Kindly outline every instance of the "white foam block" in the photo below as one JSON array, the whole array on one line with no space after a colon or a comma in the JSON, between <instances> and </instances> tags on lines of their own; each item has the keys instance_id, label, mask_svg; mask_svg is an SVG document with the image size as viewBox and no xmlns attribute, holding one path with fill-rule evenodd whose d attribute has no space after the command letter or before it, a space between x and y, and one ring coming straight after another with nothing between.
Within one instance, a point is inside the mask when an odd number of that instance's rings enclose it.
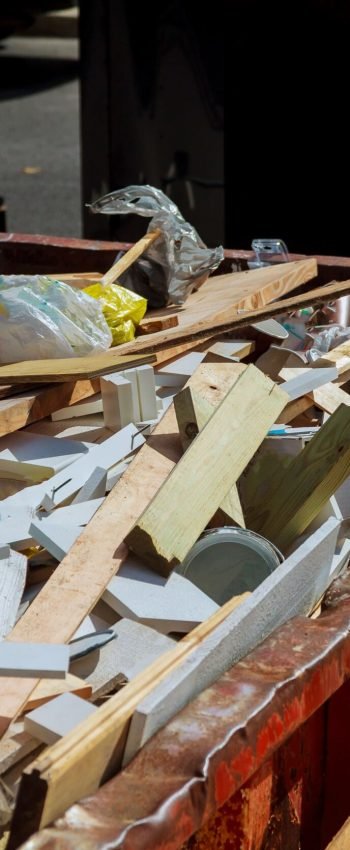
<instances>
[{"instance_id":1,"label":"white foam block","mask_svg":"<svg viewBox=\"0 0 350 850\"><path fill-rule=\"evenodd\" d=\"M285 381L281 384L281 388L288 393L290 399L295 400L325 384L331 382L338 377L338 371L336 367L332 367L330 368L326 368L314 369L310 368L302 369L304 368L299 369L300 375ZM287 369L281 371L282 376L287 373ZM319 373L319 376L315 377L313 373Z\"/></svg>"},{"instance_id":2,"label":"white foam block","mask_svg":"<svg viewBox=\"0 0 350 850\"><path fill-rule=\"evenodd\" d=\"M131 382L119 374L113 374L100 379L101 391L102 392L104 423L107 428L118 430L133 422L133 395Z\"/></svg>"},{"instance_id":3,"label":"white foam block","mask_svg":"<svg viewBox=\"0 0 350 850\"><path fill-rule=\"evenodd\" d=\"M330 519L280 565L259 587L198 645L177 669L168 675L137 707L131 722L124 757L124 764L128 763L142 745L204 688L209 686L231 666L242 658L277 628L295 616L308 613L321 597L329 582L340 522Z\"/></svg>"},{"instance_id":4,"label":"white foam block","mask_svg":"<svg viewBox=\"0 0 350 850\"><path fill-rule=\"evenodd\" d=\"M97 707L75 695L70 693L65 693L53 699L36 709L26 715L24 721L24 727L26 731L50 746L74 728L81 722L98 710Z\"/></svg>"},{"instance_id":5,"label":"white foam block","mask_svg":"<svg viewBox=\"0 0 350 850\"><path fill-rule=\"evenodd\" d=\"M50 479L49 488L47 482L29 487L3 500L2 505L29 504L37 508L41 505L45 510L51 510L76 494L86 482L97 465L107 470L135 450L145 442L144 437L138 433L134 425L129 425L97 446L94 445L86 457L79 459L66 470L62 470Z\"/></svg>"},{"instance_id":6,"label":"white foam block","mask_svg":"<svg viewBox=\"0 0 350 850\"><path fill-rule=\"evenodd\" d=\"M152 627L165 634L172 632L182 632L186 633L216 611L218 607L207 595L181 575L173 573L167 581L146 567L137 559L130 556L122 565L117 575L109 583L102 598L109 605L120 615Z\"/></svg>"},{"instance_id":7,"label":"white foam block","mask_svg":"<svg viewBox=\"0 0 350 850\"><path fill-rule=\"evenodd\" d=\"M154 371L151 365L144 365L136 368L137 375L139 398L140 412L142 421L153 420L157 419L157 406Z\"/></svg>"},{"instance_id":8,"label":"white foam block","mask_svg":"<svg viewBox=\"0 0 350 850\"><path fill-rule=\"evenodd\" d=\"M184 376L188 379L194 372L205 357L205 352L196 352L194 351L178 358L174 361L158 370L157 375L177 375Z\"/></svg>"},{"instance_id":9,"label":"white foam block","mask_svg":"<svg viewBox=\"0 0 350 850\"><path fill-rule=\"evenodd\" d=\"M0 644L0 675L5 676L14 676L32 678L65 678L69 665L69 649L67 645L30 643L24 642L2 641Z\"/></svg>"}]
</instances>

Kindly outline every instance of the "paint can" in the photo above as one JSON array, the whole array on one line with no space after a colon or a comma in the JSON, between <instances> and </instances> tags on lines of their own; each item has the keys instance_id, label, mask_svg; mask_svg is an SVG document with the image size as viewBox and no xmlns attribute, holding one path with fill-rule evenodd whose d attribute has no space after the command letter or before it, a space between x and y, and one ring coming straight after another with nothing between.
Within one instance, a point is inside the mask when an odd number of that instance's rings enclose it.
<instances>
[{"instance_id":1,"label":"paint can","mask_svg":"<svg viewBox=\"0 0 350 850\"><path fill-rule=\"evenodd\" d=\"M277 548L266 539L253 531L231 526L224 527L205 531L190 551L184 561L177 568L177 572L184 576L203 591L218 604L222 605L232 597L247 591L252 591L283 562L284 558Z\"/></svg>"}]
</instances>

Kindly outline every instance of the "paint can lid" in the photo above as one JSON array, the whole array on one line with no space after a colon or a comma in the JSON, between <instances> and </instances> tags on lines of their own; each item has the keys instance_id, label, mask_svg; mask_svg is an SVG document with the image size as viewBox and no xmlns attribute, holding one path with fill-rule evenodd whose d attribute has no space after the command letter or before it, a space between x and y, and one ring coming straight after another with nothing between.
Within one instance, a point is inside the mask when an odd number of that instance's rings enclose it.
<instances>
[{"instance_id":1,"label":"paint can lid","mask_svg":"<svg viewBox=\"0 0 350 850\"><path fill-rule=\"evenodd\" d=\"M177 567L177 571L184 576L214 600L217 604L222 605L232 597L254 589L271 574L284 559L278 549L266 539L251 530L230 526L205 531L190 551L182 564Z\"/></svg>"}]
</instances>

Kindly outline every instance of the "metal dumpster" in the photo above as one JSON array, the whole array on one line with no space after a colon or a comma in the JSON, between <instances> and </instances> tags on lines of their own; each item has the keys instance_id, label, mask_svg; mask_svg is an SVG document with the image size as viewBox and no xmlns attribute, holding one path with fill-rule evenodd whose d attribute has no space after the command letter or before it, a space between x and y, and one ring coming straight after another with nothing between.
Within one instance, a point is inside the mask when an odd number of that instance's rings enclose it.
<instances>
[{"instance_id":1,"label":"metal dumpster","mask_svg":"<svg viewBox=\"0 0 350 850\"><path fill-rule=\"evenodd\" d=\"M186 707L142 749L129 766L89 798L70 808L53 826L42 831L27 842L27 850L74 848L96 850L121 847L125 850L174 850L185 847L194 850L323 850L350 813L350 736L348 729L350 698L350 579L349 573L334 583L326 598L322 615L316 620L298 617L282 627ZM1 234L0 239L0 268L3 273L34 272L105 271L123 244L94 242ZM350 260L338 258L319 258L319 281L350 278ZM250 252L227 251L224 269L229 270L233 261L244 267ZM20 820L14 825L11 847L19 846L23 837Z\"/></svg>"}]
</instances>

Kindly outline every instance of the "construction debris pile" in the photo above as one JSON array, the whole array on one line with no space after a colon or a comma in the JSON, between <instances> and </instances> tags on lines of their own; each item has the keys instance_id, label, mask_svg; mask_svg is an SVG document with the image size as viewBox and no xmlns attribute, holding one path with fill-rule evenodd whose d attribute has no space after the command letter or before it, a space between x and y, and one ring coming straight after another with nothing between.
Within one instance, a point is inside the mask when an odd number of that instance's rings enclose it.
<instances>
[{"instance_id":1,"label":"construction debris pile","mask_svg":"<svg viewBox=\"0 0 350 850\"><path fill-rule=\"evenodd\" d=\"M136 338L109 351L71 359L26 361L0 367L0 732L0 811L3 828L10 825L13 847L47 824L129 762L144 743L182 707L287 620L296 615L317 616L324 592L349 562L350 472L350 342L345 340L320 356L305 353L315 343L315 325L308 326L303 349L291 348L292 334L267 318L289 316L312 304L312 323L319 305L332 303L350 291L349 282L314 287L310 281L318 274L315 259L211 277L189 296L185 306L147 312ZM229 563L223 560L223 527L231 528ZM71 286L82 286L78 275L65 276Z\"/></svg>"}]
</instances>

